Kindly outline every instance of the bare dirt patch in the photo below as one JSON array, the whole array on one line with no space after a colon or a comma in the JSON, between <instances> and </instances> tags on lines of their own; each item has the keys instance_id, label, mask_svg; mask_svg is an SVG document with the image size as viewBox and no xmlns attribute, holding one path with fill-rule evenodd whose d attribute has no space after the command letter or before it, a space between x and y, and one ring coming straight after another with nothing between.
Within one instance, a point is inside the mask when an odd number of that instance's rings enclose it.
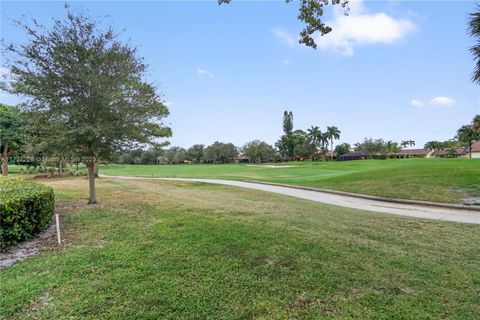
<instances>
[{"instance_id":1,"label":"bare dirt patch","mask_svg":"<svg viewBox=\"0 0 480 320\"><path fill-rule=\"evenodd\" d=\"M34 239L23 242L12 246L7 248L5 252L0 253L0 268L4 268L9 267L12 265L29 257L36 255L46 243L54 241L55 232L56 232L54 219L47 228L47 229L37 235Z\"/></svg>"},{"instance_id":2,"label":"bare dirt patch","mask_svg":"<svg viewBox=\"0 0 480 320\"><path fill-rule=\"evenodd\" d=\"M42 251L53 249L57 247L55 219L53 218L49 225L45 230L38 234L34 238L9 247L5 251L0 253L0 268L7 268L18 262L22 261L39 253ZM85 202L75 201L77 202L57 203L55 209L55 213L57 213L61 216L67 213L86 206ZM62 244L65 244L69 242L67 237L63 233L62 238ZM61 222L62 218L60 218Z\"/></svg>"}]
</instances>

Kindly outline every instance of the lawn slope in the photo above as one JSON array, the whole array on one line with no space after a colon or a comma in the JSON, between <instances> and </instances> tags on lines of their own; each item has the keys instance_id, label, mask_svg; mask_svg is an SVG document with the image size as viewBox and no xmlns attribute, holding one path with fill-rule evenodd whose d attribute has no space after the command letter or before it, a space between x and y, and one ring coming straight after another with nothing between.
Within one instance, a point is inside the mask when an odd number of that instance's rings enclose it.
<instances>
[{"instance_id":1,"label":"lawn slope","mask_svg":"<svg viewBox=\"0 0 480 320\"><path fill-rule=\"evenodd\" d=\"M61 248L53 246L39 255L1 271L0 317L11 319L60 319L64 318L141 319L311 319L334 318L354 319L431 318L475 318L480 312L479 290L480 286L480 230L478 226L396 217L329 206L267 193L223 186L181 182L98 180L98 195L101 205L85 206L87 191L85 178L51 180L46 182L55 188L66 242Z\"/></svg>"}]
</instances>

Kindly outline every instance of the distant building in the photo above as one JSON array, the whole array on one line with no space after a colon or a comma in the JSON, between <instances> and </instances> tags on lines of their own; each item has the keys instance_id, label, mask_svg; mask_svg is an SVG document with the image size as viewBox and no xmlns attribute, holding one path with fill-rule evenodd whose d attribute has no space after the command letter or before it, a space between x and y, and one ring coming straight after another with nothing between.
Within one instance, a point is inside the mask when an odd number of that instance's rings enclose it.
<instances>
[{"instance_id":1,"label":"distant building","mask_svg":"<svg viewBox=\"0 0 480 320\"><path fill-rule=\"evenodd\" d=\"M369 155L365 153L359 152L349 152L344 154L343 154L338 157L338 160L342 161L359 160L363 160L368 159Z\"/></svg>"},{"instance_id":2,"label":"distant building","mask_svg":"<svg viewBox=\"0 0 480 320\"><path fill-rule=\"evenodd\" d=\"M457 147L453 148L446 148L442 150L437 150L432 153L431 157L454 157L461 158L468 157L469 153L468 152L468 147Z\"/></svg>"},{"instance_id":3,"label":"distant building","mask_svg":"<svg viewBox=\"0 0 480 320\"><path fill-rule=\"evenodd\" d=\"M235 162L238 163L248 163L250 162L250 158L243 154L239 154L235 159Z\"/></svg>"},{"instance_id":4,"label":"distant building","mask_svg":"<svg viewBox=\"0 0 480 320\"><path fill-rule=\"evenodd\" d=\"M333 158L332 156L332 152L328 151L327 153L326 151L325 157L326 159L330 159L337 160L337 154L334 150L333 153Z\"/></svg>"},{"instance_id":5,"label":"distant building","mask_svg":"<svg viewBox=\"0 0 480 320\"><path fill-rule=\"evenodd\" d=\"M421 158L430 157L433 152L433 150L418 149L406 149L402 150L398 153L393 154L395 158Z\"/></svg>"},{"instance_id":6,"label":"distant building","mask_svg":"<svg viewBox=\"0 0 480 320\"><path fill-rule=\"evenodd\" d=\"M472 158L480 158L480 141L475 141L477 142L473 143L472 148Z\"/></svg>"},{"instance_id":7,"label":"distant building","mask_svg":"<svg viewBox=\"0 0 480 320\"><path fill-rule=\"evenodd\" d=\"M460 146L462 147L446 148L442 150L408 149L404 149L397 153L381 154L370 154L359 152L349 152L338 157L338 160L344 161L353 160L376 159L408 158L432 158L436 157L443 158L449 157L464 158L469 158L469 150L468 146ZM480 141L477 141L472 144L472 158L480 158ZM334 159L337 158L334 152ZM326 154L329 158L330 153Z\"/></svg>"},{"instance_id":8,"label":"distant building","mask_svg":"<svg viewBox=\"0 0 480 320\"><path fill-rule=\"evenodd\" d=\"M460 146L462 147L458 147L454 148L455 152L455 157L462 158L469 158L470 156L469 147L467 146ZM448 148L443 149L445 150L438 150L433 153L432 157L453 157L453 152ZM480 158L480 141L477 141L472 144L471 151L471 157L474 158Z\"/></svg>"}]
</instances>

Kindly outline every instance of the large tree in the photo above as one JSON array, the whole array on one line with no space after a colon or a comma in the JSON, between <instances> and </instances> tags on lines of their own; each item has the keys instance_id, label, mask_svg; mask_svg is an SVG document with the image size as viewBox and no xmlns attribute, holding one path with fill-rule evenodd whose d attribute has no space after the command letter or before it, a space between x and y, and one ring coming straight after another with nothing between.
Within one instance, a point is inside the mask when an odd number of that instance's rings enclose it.
<instances>
[{"instance_id":1,"label":"large tree","mask_svg":"<svg viewBox=\"0 0 480 320\"><path fill-rule=\"evenodd\" d=\"M207 161L211 161L213 163L229 163L233 162L238 155L238 149L231 143L224 143L216 141L205 149L205 157Z\"/></svg>"},{"instance_id":2,"label":"large tree","mask_svg":"<svg viewBox=\"0 0 480 320\"><path fill-rule=\"evenodd\" d=\"M187 152L184 148L180 147L175 147L175 146L170 148L170 149L166 151L165 157L168 163L173 164L177 164L184 163L184 162L187 158Z\"/></svg>"},{"instance_id":3,"label":"large tree","mask_svg":"<svg viewBox=\"0 0 480 320\"><path fill-rule=\"evenodd\" d=\"M344 13L348 15L349 9L348 4L350 0L299 0L299 13L297 18L305 24L304 28L300 33L300 37L299 42L315 49L316 49L317 45L313 36L317 33L323 36L332 31L332 28L326 24L321 20L324 13L324 7L330 4L335 5L339 5L344 9ZM230 3L232 0L218 0L218 4ZM285 0L286 3L295 2L292 0Z\"/></svg>"},{"instance_id":4,"label":"large tree","mask_svg":"<svg viewBox=\"0 0 480 320\"><path fill-rule=\"evenodd\" d=\"M473 120L472 123L472 125L474 129L477 133L480 133L480 115L476 115Z\"/></svg>"},{"instance_id":5,"label":"large tree","mask_svg":"<svg viewBox=\"0 0 480 320\"><path fill-rule=\"evenodd\" d=\"M314 151L315 153L320 149L321 145L322 132L318 126L312 126L308 129L307 130L307 138L309 141L313 146L315 150ZM313 161L315 157L313 155L312 159Z\"/></svg>"},{"instance_id":6,"label":"large tree","mask_svg":"<svg viewBox=\"0 0 480 320\"><path fill-rule=\"evenodd\" d=\"M402 140L400 144L400 147L401 145L403 152L404 150L404 157L406 157L406 147L409 146L413 146L415 145L415 141L413 140Z\"/></svg>"},{"instance_id":7,"label":"large tree","mask_svg":"<svg viewBox=\"0 0 480 320\"><path fill-rule=\"evenodd\" d=\"M424 150L431 150L433 151L442 150L446 147L445 146L444 142L438 141L427 141L424 146Z\"/></svg>"},{"instance_id":8,"label":"large tree","mask_svg":"<svg viewBox=\"0 0 480 320\"><path fill-rule=\"evenodd\" d=\"M400 152L401 151L401 147L400 144L394 141L389 140L389 141L386 142L384 148L384 153L388 155L392 156L392 154L396 154Z\"/></svg>"},{"instance_id":9,"label":"large tree","mask_svg":"<svg viewBox=\"0 0 480 320\"><path fill-rule=\"evenodd\" d=\"M479 139L480 139L480 133L476 132L474 129L473 125L465 125L463 126L457 130L457 134L456 136L458 140L469 147L469 157L471 158L472 155L471 152L473 142Z\"/></svg>"},{"instance_id":10,"label":"large tree","mask_svg":"<svg viewBox=\"0 0 480 320\"><path fill-rule=\"evenodd\" d=\"M472 74L472 81L475 83L480 84L480 3L477 7L476 11L471 14L471 16L468 27L470 35L474 38L476 42L470 49L471 53L473 54L475 65L474 70Z\"/></svg>"},{"instance_id":11,"label":"large tree","mask_svg":"<svg viewBox=\"0 0 480 320\"><path fill-rule=\"evenodd\" d=\"M307 132L302 130L298 129L293 131L290 137L293 148L293 155L295 158L302 157L308 157L312 158L315 152L315 148L309 140Z\"/></svg>"},{"instance_id":12,"label":"large tree","mask_svg":"<svg viewBox=\"0 0 480 320\"><path fill-rule=\"evenodd\" d=\"M295 140L292 136L294 124L293 126L293 113L288 111L284 111L282 122L282 126L284 134L280 138L280 140L276 142L276 145L282 155L288 158L294 157Z\"/></svg>"},{"instance_id":13,"label":"large tree","mask_svg":"<svg viewBox=\"0 0 480 320\"><path fill-rule=\"evenodd\" d=\"M168 115L168 109L163 103L154 85L145 81L146 65L139 56L136 48L121 42L111 27L103 28L100 21L91 19L81 12L72 12L67 6L67 17L63 20L54 19L52 27L46 28L33 19L32 24L16 21L30 39L26 44L10 44L6 48L10 56L7 65L14 77L10 91L29 97L24 108L32 115L41 137L50 142L54 141L70 148L88 166L89 190L89 203L96 203L94 164L100 159L111 159L121 148L130 148L140 145L154 145L157 138L171 136L171 130L163 125L162 119Z\"/></svg>"},{"instance_id":14,"label":"large tree","mask_svg":"<svg viewBox=\"0 0 480 320\"><path fill-rule=\"evenodd\" d=\"M1 168L2 175L7 176L8 174L8 160L9 154L17 149L19 145L23 142L24 134L24 122L21 118L19 110L17 108L4 105L0 103L0 145L1 159L2 163Z\"/></svg>"},{"instance_id":15,"label":"large tree","mask_svg":"<svg viewBox=\"0 0 480 320\"><path fill-rule=\"evenodd\" d=\"M203 160L204 156L204 152L205 146L202 144L196 144L192 146L187 150L187 159L193 162L194 163L199 163Z\"/></svg>"},{"instance_id":16,"label":"large tree","mask_svg":"<svg viewBox=\"0 0 480 320\"><path fill-rule=\"evenodd\" d=\"M355 144L355 151L357 152L361 152L367 154L370 158L370 156L377 155L381 154L385 152L385 146L386 144L384 140L380 138L378 139L368 138L364 138L364 142Z\"/></svg>"},{"instance_id":17,"label":"large tree","mask_svg":"<svg viewBox=\"0 0 480 320\"><path fill-rule=\"evenodd\" d=\"M265 142L260 140L254 140L245 144L242 151L245 156L249 157L251 162L259 163L269 161L273 158L274 154L274 150L272 146Z\"/></svg>"},{"instance_id":18,"label":"large tree","mask_svg":"<svg viewBox=\"0 0 480 320\"><path fill-rule=\"evenodd\" d=\"M292 112L284 111L283 120L282 118L283 126L283 130L285 135L289 135L292 133L293 127L293 114Z\"/></svg>"},{"instance_id":19,"label":"large tree","mask_svg":"<svg viewBox=\"0 0 480 320\"><path fill-rule=\"evenodd\" d=\"M341 143L343 144L340 144L335 147L335 151L337 154L337 159L338 161L340 156L349 152L350 152L351 147L350 144L346 143Z\"/></svg>"}]
</instances>

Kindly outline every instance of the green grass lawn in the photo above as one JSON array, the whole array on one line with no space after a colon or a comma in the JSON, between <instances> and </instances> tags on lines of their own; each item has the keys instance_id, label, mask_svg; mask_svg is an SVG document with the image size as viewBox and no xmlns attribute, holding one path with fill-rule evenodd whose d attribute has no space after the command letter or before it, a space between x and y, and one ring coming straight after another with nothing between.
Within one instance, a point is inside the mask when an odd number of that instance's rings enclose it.
<instances>
[{"instance_id":1,"label":"green grass lawn","mask_svg":"<svg viewBox=\"0 0 480 320\"><path fill-rule=\"evenodd\" d=\"M98 180L99 205L86 206L87 184L85 178L64 178L44 181L55 188L65 242L61 247L49 245L39 255L1 271L0 300L0 318L15 319L312 319L330 318L357 319L424 319L428 318L473 319L480 315L480 226L392 216L330 206L262 192L222 186L180 182ZM305 170L320 170L323 165L301 167ZM170 167L175 170L198 170L193 168ZM347 163L353 173L356 163ZM231 168L218 166L226 174ZM253 169L238 167L248 173ZM120 166L116 172L124 175Z\"/></svg>"},{"instance_id":2,"label":"green grass lawn","mask_svg":"<svg viewBox=\"0 0 480 320\"><path fill-rule=\"evenodd\" d=\"M394 159L392 160L367 160L363 161L286 163L297 167L277 169L264 166L232 165L108 165L101 168L100 173L108 175L136 175L164 177L215 178L241 180L255 180L324 188L395 198L412 199L454 203L472 202L472 198L480 198L480 159Z\"/></svg>"}]
</instances>

